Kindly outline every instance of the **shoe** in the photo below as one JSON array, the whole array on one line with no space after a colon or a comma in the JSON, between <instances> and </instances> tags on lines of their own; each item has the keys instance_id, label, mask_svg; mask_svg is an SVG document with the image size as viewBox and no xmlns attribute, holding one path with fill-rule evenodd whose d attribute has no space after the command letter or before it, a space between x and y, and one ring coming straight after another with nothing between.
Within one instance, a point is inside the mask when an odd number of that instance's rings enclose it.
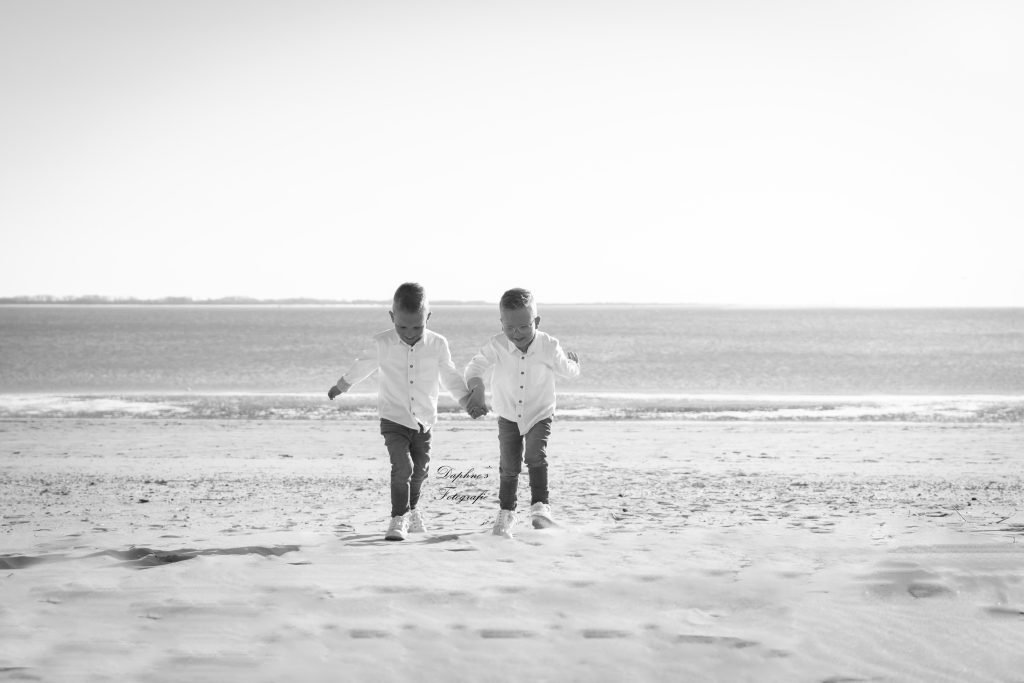
<instances>
[{"instance_id":1,"label":"shoe","mask_svg":"<svg viewBox=\"0 0 1024 683\"><path fill-rule=\"evenodd\" d=\"M413 508L408 515L408 532L413 533L425 533L427 530L423 517L419 510Z\"/></svg>"},{"instance_id":2,"label":"shoe","mask_svg":"<svg viewBox=\"0 0 1024 683\"><path fill-rule=\"evenodd\" d=\"M397 516L392 517L387 531L385 535L385 540L394 541L398 541L405 540L408 529L408 520L407 516Z\"/></svg>"},{"instance_id":3,"label":"shoe","mask_svg":"<svg viewBox=\"0 0 1024 683\"><path fill-rule=\"evenodd\" d=\"M507 537L508 538L513 538L512 530L517 522L515 511L505 510L500 510L493 528L493 534Z\"/></svg>"},{"instance_id":4,"label":"shoe","mask_svg":"<svg viewBox=\"0 0 1024 683\"><path fill-rule=\"evenodd\" d=\"M537 529L547 528L555 525L551 515L550 506L542 502L537 502L531 506L530 511L532 526Z\"/></svg>"}]
</instances>

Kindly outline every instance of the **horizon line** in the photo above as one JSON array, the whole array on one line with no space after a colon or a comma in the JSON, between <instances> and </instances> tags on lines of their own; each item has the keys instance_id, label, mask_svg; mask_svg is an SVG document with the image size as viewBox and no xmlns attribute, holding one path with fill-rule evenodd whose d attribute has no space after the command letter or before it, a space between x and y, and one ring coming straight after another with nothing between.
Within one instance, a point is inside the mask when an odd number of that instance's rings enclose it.
<instances>
[{"instance_id":1,"label":"horizon line","mask_svg":"<svg viewBox=\"0 0 1024 683\"><path fill-rule=\"evenodd\" d=\"M48 295L19 295L15 296L0 296L0 305L72 305L95 306L112 305L193 306L270 305L287 306L291 305L388 306L393 302L389 299L336 299L313 297L296 297L264 298L241 296L232 296L199 298L183 296L169 296L152 298L93 295L70 296ZM1024 304L911 304L879 305L848 303L727 303L632 301L608 301L564 302L544 302L542 306L662 306L729 309L989 309L1024 309ZM488 306L497 305L499 301L443 299L429 301L434 305L473 306Z\"/></svg>"}]
</instances>

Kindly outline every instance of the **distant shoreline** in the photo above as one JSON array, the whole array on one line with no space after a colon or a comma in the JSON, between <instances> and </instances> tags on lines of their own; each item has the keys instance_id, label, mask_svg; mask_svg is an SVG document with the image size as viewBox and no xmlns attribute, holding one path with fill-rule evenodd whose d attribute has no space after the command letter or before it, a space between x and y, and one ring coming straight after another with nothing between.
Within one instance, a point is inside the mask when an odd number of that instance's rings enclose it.
<instances>
[{"instance_id":1,"label":"distant shoreline","mask_svg":"<svg viewBox=\"0 0 1024 683\"><path fill-rule=\"evenodd\" d=\"M245 297L226 297L206 299L196 299L189 297L165 297L152 299L144 298L123 298L94 296L66 297L43 295L33 296L0 297L0 305L189 305L376 305L390 305L390 300L366 300L362 299L346 300L322 299L301 297L277 299L264 299ZM457 301L435 300L433 304L470 305L487 305L492 302L476 301Z\"/></svg>"},{"instance_id":2,"label":"distant shoreline","mask_svg":"<svg viewBox=\"0 0 1024 683\"><path fill-rule=\"evenodd\" d=\"M74 296L31 295L24 296L0 297L0 306L212 306L391 306L391 300L353 299L349 300L302 297L267 299L244 297L226 297L202 299L186 297L138 298L121 298L90 295ZM910 305L876 306L852 304L752 304L730 303L594 301L590 302L547 302L543 306L612 306L686 308L713 310L940 310L1024 310L1024 306L1010 305L977 305L973 306L957 305ZM498 301L431 299L431 305L444 306L496 306Z\"/></svg>"},{"instance_id":3,"label":"distant shoreline","mask_svg":"<svg viewBox=\"0 0 1024 683\"><path fill-rule=\"evenodd\" d=\"M52 306L391 306L392 300L351 299L353 300L305 298L264 299L241 297L227 297L208 299L195 299L188 297L166 297L154 299L89 296L76 297L40 296L17 296L13 297L0 297L0 306L31 305ZM725 304L676 303L656 302L547 302L544 306L621 306L654 307L733 308L737 306ZM431 304L437 306L496 306L498 301L432 299Z\"/></svg>"}]
</instances>

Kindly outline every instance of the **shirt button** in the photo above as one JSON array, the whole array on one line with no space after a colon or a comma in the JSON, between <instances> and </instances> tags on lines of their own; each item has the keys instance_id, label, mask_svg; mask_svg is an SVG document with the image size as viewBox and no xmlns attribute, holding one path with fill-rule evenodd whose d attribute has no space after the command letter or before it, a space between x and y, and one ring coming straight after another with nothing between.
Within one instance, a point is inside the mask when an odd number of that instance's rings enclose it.
<instances>
[{"instance_id":1,"label":"shirt button","mask_svg":"<svg viewBox=\"0 0 1024 683\"><path fill-rule=\"evenodd\" d=\"M410 384L414 384L414 381L412 380L410 380Z\"/></svg>"}]
</instances>

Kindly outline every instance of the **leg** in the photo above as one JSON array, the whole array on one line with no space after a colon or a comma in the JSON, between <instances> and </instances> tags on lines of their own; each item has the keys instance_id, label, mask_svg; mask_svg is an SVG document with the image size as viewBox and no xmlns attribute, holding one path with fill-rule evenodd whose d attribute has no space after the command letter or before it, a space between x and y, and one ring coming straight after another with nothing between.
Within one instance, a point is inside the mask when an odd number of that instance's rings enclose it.
<instances>
[{"instance_id":1,"label":"leg","mask_svg":"<svg viewBox=\"0 0 1024 683\"><path fill-rule=\"evenodd\" d=\"M539 502L548 504L548 484L546 451L552 425L552 419L548 418L539 422L529 430L525 438L525 461L528 468L531 493L531 505Z\"/></svg>"},{"instance_id":2,"label":"leg","mask_svg":"<svg viewBox=\"0 0 1024 683\"><path fill-rule=\"evenodd\" d=\"M409 488L409 507L415 509L419 500L423 483L429 476L430 449L432 432L421 427L421 431L411 433L410 444L410 451L412 466L412 470Z\"/></svg>"},{"instance_id":3,"label":"leg","mask_svg":"<svg viewBox=\"0 0 1024 683\"><path fill-rule=\"evenodd\" d=\"M499 491L499 498L500 508L504 510L516 510L518 479L522 466L523 442L517 423L498 417L498 432L500 456L499 467L500 482Z\"/></svg>"},{"instance_id":4,"label":"leg","mask_svg":"<svg viewBox=\"0 0 1024 683\"><path fill-rule=\"evenodd\" d=\"M410 481L413 471L413 461L410 450L411 442L410 434L412 430L404 426L382 418L381 423L381 430L391 461L391 476L390 480L391 496L391 517L402 516L410 510Z\"/></svg>"}]
</instances>

